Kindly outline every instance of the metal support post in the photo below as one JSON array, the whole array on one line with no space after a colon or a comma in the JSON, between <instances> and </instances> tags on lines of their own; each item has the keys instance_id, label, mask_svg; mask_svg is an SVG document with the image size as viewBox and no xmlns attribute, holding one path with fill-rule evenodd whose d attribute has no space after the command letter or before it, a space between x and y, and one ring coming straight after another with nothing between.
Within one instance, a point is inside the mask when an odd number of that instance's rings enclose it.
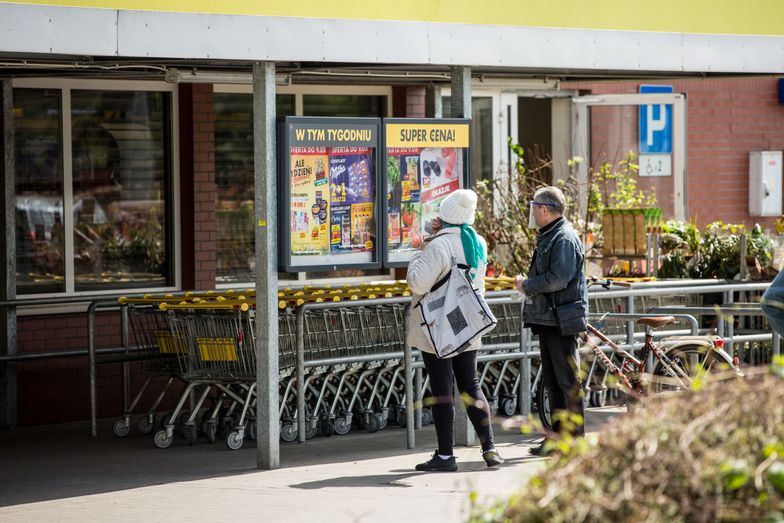
<instances>
[{"instance_id":1,"label":"metal support post","mask_svg":"<svg viewBox=\"0 0 784 523\"><path fill-rule=\"evenodd\" d=\"M405 399L406 421L406 431L407 449L415 449L414 405L413 376L413 368L412 349L407 340L404 344L404 383ZM408 304L404 311L404 332L408 332L410 320L410 304Z\"/></svg>"},{"instance_id":2,"label":"metal support post","mask_svg":"<svg viewBox=\"0 0 784 523\"><path fill-rule=\"evenodd\" d=\"M518 405L519 411L522 416L527 417L531 412L532 397L531 372L531 361L529 354L531 343L531 333L530 329L524 327L523 316L524 300L520 307L521 326L520 329L520 351L521 355L520 366L520 383L518 393Z\"/></svg>"},{"instance_id":3,"label":"metal support post","mask_svg":"<svg viewBox=\"0 0 784 523\"><path fill-rule=\"evenodd\" d=\"M297 442L304 443L306 439L306 418L305 395L305 380L304 376L305 372L304 344L304 317L307 304L303 304L298 307L296 313L296 342L297 346L296 355L296 384L297 406Z\"/></svg>"},{"instance_id":4,"label":"metal support post","mask_svg":"<svg viewBox=\"0 0 784 523\"><path fill-rule=\"evenodd\" d=\"M414 388L415 410L415 424L414 422L415 429L422 429L423 385L423 373L421 368L417 368L414 373Z\"/></svg>"},{"instance_id":5,"label":"metal support post","mask_svg":"<svg viewBox=\"0 0 784 523\"><path fill-rule=\"evenodd\" d=\"M3 273L3 283L0 289L0 300L14 300L16 296L16 259L15 255L16 243L15 212L16 207L15 186L12 88L11 79L0 80L0 159L0 174L2 178L1 192L4 209L0 216L0 227L5 238L4 247L0 252L0 266ZM0 363L0 427L14 429L17 425L17 368L15 362ZM2 346L0 356L13 356L17 354L16 321L16 308L11 306L1 308L2 314Z\"/></svg>"},{"instance_id":6,"label":"metal support post","mask_svg":"<svg viewBox=\"0 0 784 523\"><path fill-rule=\"evenodd\" d=\"M451 118L472 118L471 67L455 66L451 68ZM455 404L455 444L471 446L475 441L475 433L467 415L465 405L459 392L455 386L454 400Z\"/></svg>"},{"instance_id":7,"label":"metal support post","mask_svg":"<svg viewBox=\"0 0 784 523\"><path fill-rule=\"evenodd\" d=\"M728 339L725 343L725 349L730 356L734 355L733 345L734 327L734 317L730 314L725 317L725 334ZM725 297L723 305L731 305L734 301L734 292L730 290L725 293Z\"/></svg>"},{"instance_id":8,"label":"metal support post","mask_svg":"<svg viewBox=\"0 0 784 523\"><path fill-rule=\"evenodd\" d=\"M122 347L125 349L123 353L126 357L129 353L129 328L128 324L129 318L127 305L123 304L120 308L121 318L121 339ZM130 363L127 361L123 361L123 412L128 412L131 392L130 391Z\"/></svg>"},{"instance_id":9,"label":"metal support post","mask_svg":"<svg viewBox=\"0 0 784 523\"><path fill-rule=\"evenodd\" d=\"M660 242L660 236L659 231L661 230L657 227L654 233L653 238L653 264L651 276L657 277L658 273L659 263L659 256L660 250L659 246Z\"/></svg>"},{"instance_id":10,"label":"metal support post","mask_svg":"<svg viewBox=\"0 0 784 523\"><path fill-rule=\"evenodd\" d=\"M740 281L747 281L749 278L748 267L746 263L746 259L748 247L748 237L744 232L740 237L740 258L739 263Z\"/></svg>"},{"instance_id":11,"label":"metal support post","mask_svg":"<svg viewBox=\"0 0 784 523\"><path fill-rule=\"evenodd\" d=\"M646 235L646 265L645 276L649 278L652 274L652 262L653 258L652 245L652 234L649 229Z\"/></svg>"},{"instance_id":12,"label":"metal support post","mask_svg":"<svg viewBox=\"0 0 784 523\"><path fill-rule=\"evenodd\" d=\"M779 357L781 353L780 347L781 339L780 335L774 330L772 336L772 355L774 359Z\"/></svg>"},{"instance_id":13,"label":"metal support post","mask_svg":"<svg viewBox=\"0 0 784 523\"><path fill-rule=\"evenodd\" d=\"M279 440L278 369L277 258L277 198L275 80L275 62L254 62L253 67L254 171L255 187L255 263L256 313L256 378L257 468L262 469L274 469L280 466Z\"/></svg>"},{"instance_id":14,"label":"metal support post","mask_svg":"<svg viewBox=\"0 0 784 523\"><path fill-rule=\"evenodd\" d=\"M95 301L90 304L87 311L88 317L88 372L90 400L90 416L91 436L97 439L97 406L96 377L96 355L95 322L95 313L99 303Z\"/></svg>"}]
</instances>

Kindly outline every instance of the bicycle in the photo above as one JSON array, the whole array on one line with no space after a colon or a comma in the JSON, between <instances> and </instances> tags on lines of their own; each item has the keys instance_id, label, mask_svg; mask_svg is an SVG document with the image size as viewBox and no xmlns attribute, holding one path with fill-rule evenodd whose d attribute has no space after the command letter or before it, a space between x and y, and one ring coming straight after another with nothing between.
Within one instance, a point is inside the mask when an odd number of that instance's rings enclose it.
<instances>
[{"instance_id":1,"label":"bicycle","mask_svg":"<svg viewBox=\"0 0 784 523\"><path fill-rule=\"evenodd\" d=\"M631 403L649 394L674 393L690 389L695 378L724 368L730 368L736 376L742 376L738 360L724 351L724 339L716 335L670 336L655 343L653 331L677 321L675 317L666 315L652 315L635 320L638 325L645 326L645 340L638 358L617 345L597 328L589 323L586 331L579 336L593 354L595 358L581 392L606 393L607 387L603 384L608 375L616 378L618 384ZM540 378L536 389L539 417L546 430L553 430L548 391ZM588 286L599 285L609 290L611 286L628 287L632 285L608 279L602 280L591 276L588 280ZM607 374L598 387L592 387L590 383L593 372L598 363L605 367ZM645 372L649 356L654 357L650 374ZM609 347L611 355L604 353L603 346ZM621 361L613 361L616 357ZM606 313L600 320L604 320Z\"/></svg>"}]
</instances>

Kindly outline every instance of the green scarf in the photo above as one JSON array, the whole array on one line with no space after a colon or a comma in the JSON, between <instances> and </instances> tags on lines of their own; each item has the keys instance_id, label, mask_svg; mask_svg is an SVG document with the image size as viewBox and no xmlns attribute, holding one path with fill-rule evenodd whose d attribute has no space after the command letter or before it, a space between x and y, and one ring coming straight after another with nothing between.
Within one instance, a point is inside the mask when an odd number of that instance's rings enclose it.
<instances>
[{"instance_id":1,"label":"green scarf","mask_svg":"<svg viewBox=\"0 0 784 523\"><path fill-rule=\"evenodd\" d=\"M455 225L444 222L442 228L448 228L459 227L461 232L461 239L464 252L468 265L475 270L478 268L479 261L486 263L486 255L483 247L478 238L478 236L474 229L468 224ZM472 271L471 276L473 280L476 273Z\"/></svg>"}]
</instances>

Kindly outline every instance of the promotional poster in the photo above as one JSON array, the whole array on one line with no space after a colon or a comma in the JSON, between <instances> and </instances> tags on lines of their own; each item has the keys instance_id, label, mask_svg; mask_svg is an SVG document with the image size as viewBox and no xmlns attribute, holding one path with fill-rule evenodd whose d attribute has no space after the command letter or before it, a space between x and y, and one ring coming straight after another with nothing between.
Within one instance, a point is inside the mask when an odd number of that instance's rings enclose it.
<instances>
[{"instance_id":1,"label":"promotional poster","mask_svg":"<svg viewBox=\"0 0 784 523\"><path fill-rule=\"evenodd\" d=\"M330 246L328 229L330 204L327 170L329 159L326 147L291 147L290 195L291 209L290 213L291 251L294 255L315 254L328 254Z\"/></svg>"}]
</instances>

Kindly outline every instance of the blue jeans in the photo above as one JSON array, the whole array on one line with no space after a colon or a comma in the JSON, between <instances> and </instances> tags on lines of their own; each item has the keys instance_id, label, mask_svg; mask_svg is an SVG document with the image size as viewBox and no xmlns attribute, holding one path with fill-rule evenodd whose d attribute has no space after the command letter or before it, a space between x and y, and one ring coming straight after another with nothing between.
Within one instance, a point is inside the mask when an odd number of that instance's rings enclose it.
<instances>
[{"instance_id":1,"label":"blue jeans","mask_svg":"<svg viewBox=\"0 0 784 523\"><path fill-rule=\"evenodd\" d=\"M764 293L761 301L763 310L768 320L771 328L784 337L784 271L781 271L773 281L771 285Z\"/></svg>"}]
</instances>

